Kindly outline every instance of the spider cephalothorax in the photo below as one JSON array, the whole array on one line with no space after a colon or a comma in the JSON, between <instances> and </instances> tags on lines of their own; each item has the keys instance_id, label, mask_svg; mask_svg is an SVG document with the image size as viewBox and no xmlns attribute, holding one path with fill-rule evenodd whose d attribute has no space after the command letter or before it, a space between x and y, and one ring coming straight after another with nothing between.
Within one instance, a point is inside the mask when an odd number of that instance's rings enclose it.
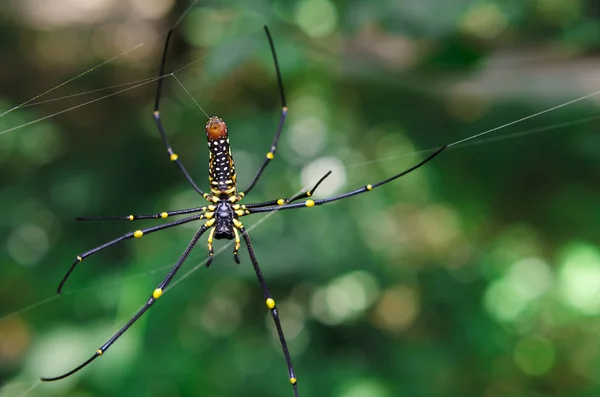
<instances>
[{"instance_id":1,"label":"spider cephalothorax","mask_svg":"<svg viewBox=\"0 0 600 397\"><path fill-rule=\"evenodd\" d=\"M213 226L214 230L215 230L214 235L215 239L226 239L230 240L234 238L234 226L233 222L236 216L232 207L232 204L226 201L223 201L216 204L215 215L215 226Z\"/></svg>"},{"instance_id":2,"label":"spider cephalothorax","mask_svg":"<svg viewBox=\"0 0 600 397\"><path fill-rule=\"evenodd\" d=\"M233 254L236 263L240 263L238 253L240 246L240 239L237 229L242 229L243 227L241 223L237 218L237 214L232 203L226 200L221 200L213 206L209 206L213 211L204 215L213 218L208 222L215 221L210 225L212 226L209 234L208 241L209 258L206 263L206 267L209 267L212 261L214 254L212 242L213 242L213 237L216 239L224 239L231 240L235 238L235 245ZM235 205L235 208L239 208L239 205Z\"/></svg>"}]
</instances>

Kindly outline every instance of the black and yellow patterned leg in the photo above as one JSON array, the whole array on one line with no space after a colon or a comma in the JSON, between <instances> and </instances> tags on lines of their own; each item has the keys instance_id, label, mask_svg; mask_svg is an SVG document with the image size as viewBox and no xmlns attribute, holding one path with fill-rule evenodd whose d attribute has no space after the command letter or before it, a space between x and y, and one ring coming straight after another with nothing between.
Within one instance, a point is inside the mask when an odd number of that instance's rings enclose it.
<instances>
[{"instance_id":1,"label":"black and yellow patterned leg","mask_svg":"<svg viewBox=\"0 0 600 397\"><path fill-rule=\"evenodd\" d=\"M268 201L259 203L254 203L240 206L241 209L246 209L277 205L284 205L305 198L311 197L320 184L332 173L329 170L315 185L314 187L307 191L298 194L289 198L284 199L282 198L275 200Z\"/></svg>"},{"instance_id":2,"label":"black and yellow patterned leg","mask_svg":"<svg viewBox=\"0 0 600 397\"><path fill-rule=\"evenodd\" d=\"M106 217L102 216L84 217L77 217L76 220L79 221L91 221L114 220L128 220L130 221L148 219L165 219L171 216L175 216L180 215L197 212L208 211L214 211L216 207L212 205L208 205L210 206L199 207L187 209L171 211L165 211L157 213L151 214L134 214L123 216L110 216Z\"/></svg>"},{"instance_id":3,"label":"black and yellow patterned leg","mask_svg":"<svg viewBox=\"0 0 600 397\"><path fill-rule=\"evenodd\" d=\"M235 236L235 244L233 253L234 259L237 264L240 264L240 260L238 254L240 246L240 241L239 234L237 230L238 229L233 229Z\"/></svg>"},{"instance_id":4,"label":"black and yellow patterned leg","mask_svg":"<svg viewBox=\"0 0 600 397\"><path fill-rule=\"evenodd\" d=\"M115 341L133 325L162 295L167 286L168 286L180 268L203 233L214 223L214 218L207 222L198 230L189 244L174 266L165 278L152 293L144 306L118 331L87 360L72 370L60 376L49 378L41 378L42 381L56 381L67 377L77 372L105 353Z\"/></svg>"},{"instance_id":5,"label":"black and yellow patterned leg","mask_svg":"<svg viewBox=\"0 0 600 397\"><path fill-rule=\"evenodd\" d=\"M273 41L267 26L265 24L264 29L267 35L273 58L276 71L277 79L281 102L281 111L279 123L270 149L265 156L262 164L248 187L237 195L237 199L238 201L250 192L258 181L264 170L267 166L274 158L278 141L288 112L288 108L286 102L282 79Z\"/></svg>"},{"instance_id":6,"label":"black and yellow patterned leg","mask_svg":"<svg viewBox=\"0 0 600 397\"><path fill-rule=\"evenodd\" d=\"M140 238L148 234L187 223L205 218L207 214L201 214L157 226L138 230L130 232L115 239L92 249L81 254L77 255L76 259L71 266L61 281L57 289L57 293L60 294L65 283L77 265L84 259L94 254L119 242L122 241L133 238ZM212 217L212 213L210 213Z\"/></svg>"},{"instance_id":7,"label":"black and yellow patterned leg","mask_svg":"<svg viewBox=\"0 0 600 397\"><path fill-rule=\"evenodd\" d=\"M209 254L206 265L205 265L207 269L210 266L214 256L213 243L213 239L215 230L216 229L212 228L209 234L208 238L207 243Z\"/></svg>"},{"instance_id":8,"label":"black and yellow patterned leg","mask_svg":"<svg viewBox=\"0 0 600 397\"><path fill-rule=\"evenodd\" d=\"M291 357L287 345L281 325L278 312L275 301L271 295L260 268L253 250L250 238L247 232L240 221L234 220L235 228L239 229L246 243L252 264L265 298L265 302L270 311L276 327L279 338L283 351L288 369L288 378L293 387L295 397L298 397L297 379L293 369Z\"/></svg>"},{"instance_id":9,"label":"black and yellow patterned leg","mask_svg":"<svg viewBox=\"0 0 600 397\"><path fill-rule=\"evenodd\" d=\"M165 70L167 52L169 44L173 31L171 28L168 33L165 41L158 79L153 115L153 118L166 148L170 160L175 163L193 188L202 196L206 199L210 201L210 195L202 191L197 185L189 174L180 160L178 155L174 152L167 138L160 116L160 112L159 108L162 88Z\"/></svg>"},{"instance_id":10,"label":"black and yellow patterned leg","mask_svg":"<svg viewBox=\"0 0 600 397\"><path fill-rule=\"evenodd\" d=\"M412 172L424 165L446 149L447 145L438 149L428 157L412 167L398 174L379 182L372 184L368 184L362 187L346 193L323 199L307 200L301 203L286 204L284 203L276 207L262 206L257 206L254 204L241 205L240 208L244 210L244 216L257 213L270 212L300 208L309 208L321 205L371 191L376 188Z\"/></svg>"}]
</instances>

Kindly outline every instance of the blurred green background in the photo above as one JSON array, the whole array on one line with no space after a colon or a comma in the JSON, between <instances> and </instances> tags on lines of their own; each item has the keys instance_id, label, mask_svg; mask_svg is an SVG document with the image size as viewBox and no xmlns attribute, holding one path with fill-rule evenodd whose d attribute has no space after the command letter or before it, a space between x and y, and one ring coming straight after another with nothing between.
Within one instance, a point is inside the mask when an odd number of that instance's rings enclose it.
<instances>
[{"instance_id":1,"label":"blurred green background","mask_svg":"<svg viewBox=\"0 0 600 397\"><path fill-rule=\"evenodd\" d=\"M418 171L370 193L321 207L244 218L270 289L277 301L298 377L300 396L367 397L424 396L597 396L600 391L600 219L598 98L592 98L453 147ZM151 118L154 84L109 87L156 76L165 32L184 12L190 2L126 0L3 1L0 17L0 228L0 396L293 396L279 342L244 247L237 267L228 246L208 270L202 266L174 287L100 359L76 375L60 382L40 384L39 376L57 376L84 361L136 312L184 249L198 225L192 224L117 245L82 262L57 299L55 288L77 254L153 221L76 223L75 216L124 215L198 206L203 202L169 161ZM241 187L248 183L268 149L277 124L280 105L273 65L262 25L268 23L278 52L290 111L275 160L245 203L289 196L333 169L318 198L377 182L420 161L433 149L600 90L600 5L584 0L409 0L338 1L324 0L221 2L198 1L176 29L167 67L179 79L209 115L217 114L227 121ZM203 114L173 77L166 78L162 114L173 146L200 185L207 188L207 157ZM70 97L3 112L128 50L121 56L31 102ZM207 253L203 238L181 274L202 263ZM23 124L62 112L32 125Z\"/></svg>"}]
</instances>

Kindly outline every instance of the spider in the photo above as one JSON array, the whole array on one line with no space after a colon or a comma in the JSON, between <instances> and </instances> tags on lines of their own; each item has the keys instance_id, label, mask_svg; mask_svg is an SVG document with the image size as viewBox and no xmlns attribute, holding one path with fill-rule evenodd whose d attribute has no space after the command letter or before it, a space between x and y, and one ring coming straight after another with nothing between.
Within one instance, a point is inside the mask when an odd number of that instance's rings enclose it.
<instances>
[{"instance_id":1,"label":"spider","mask_svg":"<svg viewBox=\"0 0 600 397\"><path fill-rule=\"evenodd\" d=\"M421 162L406 170L380 182L369 184L346 193L323 199L309 199L319 185L332 171L324 175L311 189L290 197L258 203L240 204L241 200L253 189L268 165L274 158L278 141L288 112L280 70L273 41L267 26L264 26L274 63L281 102L281 111L279 121L272 144L261 165L248 187L238 192L234 161L231 154L227 125L222 119L216 116L210 117L205 126L209 150L209 173L210 193L204 191L198 187L169 143L161 119L159 107L168 49L173 30L169 30L165 42L161 61L154 105L153 118L164 143L170 160L175 163L194 190L210 204L205 206L143 215L134 215L110 217L81 217L76 220L124 220L135 221L145 219L165 219L172 216L195 213L195 215L160 225L133 231L78 255L58 286L59 295L68 278L79 263L84 259L121 241L133 238L140 238L145 235L199 220L205 220L175 264L163 280L154 290L142 308L120 329L88 359L70 371L59 376L42 378L43 381L56 381L67 377L77 372L105 353L163 294L202 235L208 231L208 258L206 266L210 266L213 256L213 239L235 240L233 255L235 260L239 265L240 233L244 240L266 304L272 316L287 365L289 381L293 387L295 397L298 397L298 383L280 321L276 303L269 291L258 262L248 233L239 218L253 214L300 208L310 208L367 192L409 173L424 165L448 147L442 146ZM301 202L295 201L307 199Z\"/></svg>"}]
</instances>

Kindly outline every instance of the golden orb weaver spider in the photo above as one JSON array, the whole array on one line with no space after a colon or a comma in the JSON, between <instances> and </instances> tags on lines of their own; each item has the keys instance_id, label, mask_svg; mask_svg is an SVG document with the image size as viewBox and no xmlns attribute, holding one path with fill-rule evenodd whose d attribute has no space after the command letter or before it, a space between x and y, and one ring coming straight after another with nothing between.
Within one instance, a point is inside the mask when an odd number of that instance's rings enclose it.
<instances>
[{"instance_id":1,"label":"golden orb weaver spider","mask_svg":"<svg viewBox=\"0 0 600 397\"><path fill-rule=\"evenodd\" d=\"M207 220L197 231L187 247L164 279L153 291L143 307L121 328L88 359L67 373L54 377L43 377L42 381L56 381L67 377L77 372L105 353L163 294L202 235L209 230L208 247L209 255L206 266L210 266L213 255L213 239L235 240L234 259L239 265L240 233L245 241L253 267L264 296L265 302L272 316L285 358L288 370L288 378L293 387L295 397L298 397L298 383L280 321L275 301L270 293L253 250L250 237L239 218L258 213L317 206L363 193L392 181L417 169L431 160L449 146L442 146L429 156L409 169L377 183L369 184L346 193L323 199L308 199L299 203L292 202L311 197L320 184L330 173L325 174L312 189L285 199L279 199L258 203L238 204L254 187L269 163L273 160L280 135L288 112L280 70L272 38L266 25L264 26L273 58L281 101L281 113L277 129L272 144L261 165L248 187L238 193L235 167L230 148L227 126L221 118L214 116L209 118L205 127L209 150L209 173L210 193L206 193L198 187L170 145L164 130L160 116L160 99L169 43L174 29L169 30L165 41L160 68L153 113L153 117L167 151L170 160L175 163L196 192L209 202L207 206L142 215L134 215L111 217L88 217L76 218L81 221L100 220L120 220L165 219L172 216L194 213L198 214L175 221L152 227L140 229L126 234L78 255L58 286L58 293L60 293L66 281L77 265L87 257L124 240L141 237L148 234L198 220Z\"/></svg>"}]
</instances>

